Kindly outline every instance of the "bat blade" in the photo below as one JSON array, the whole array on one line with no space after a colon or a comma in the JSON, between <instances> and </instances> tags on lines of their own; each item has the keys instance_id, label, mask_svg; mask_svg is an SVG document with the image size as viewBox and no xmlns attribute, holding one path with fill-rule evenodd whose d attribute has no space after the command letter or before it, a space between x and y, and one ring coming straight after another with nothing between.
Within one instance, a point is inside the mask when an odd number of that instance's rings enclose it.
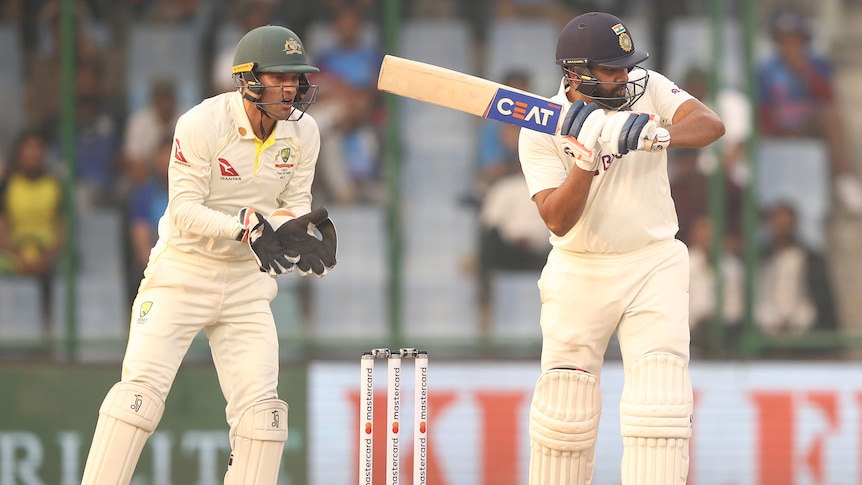
<instances>
[{"instance_id":1,"label":"bat blade","mask_svg":"<svg viewBox=\"0 0 862 485\"><path fill-rule=\"evenodd\" d=\"M519 126L544 133L553 134L557 131L562 109L561 105L546 98L485 79L434 65L389 55L383 58L378 80L378 90L402 96Z\"/></svg>"}]
</instances>

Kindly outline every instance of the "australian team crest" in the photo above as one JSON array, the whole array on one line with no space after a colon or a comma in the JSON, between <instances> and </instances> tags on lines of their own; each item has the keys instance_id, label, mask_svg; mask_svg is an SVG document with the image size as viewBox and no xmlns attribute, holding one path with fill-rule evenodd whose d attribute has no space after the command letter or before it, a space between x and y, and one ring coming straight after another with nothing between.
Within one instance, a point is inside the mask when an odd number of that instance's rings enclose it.
<instances>
[{"instance_id":1,"label":"australian team crest","mask_svg":"<svg viewBox=\"0 0 862 485\"><path fill-rule=\"evenodd\" d=\"M281 159L281 161L285 163L289 161L292 152L292 148L288 147L289 148L284 148L280 150L279 154Z\"/></svg>"},{"instance_id":2,"label":"australian team crest","mask_svg":"<svg viewBox=\"0 0 862 485\"><path fill-rule=\"evenodd\" d=\"M140 307L139 316L137 319L137 324L144 324L146 321L146 317L152 308L154 302L150 301L143 301Z\"/></svg>"},{"instance_id":3,"label":"australian team crest","mask_svg":"<svg viewBox=\"0 0 862 485\"><path fill-rule=\"evenodd\" d=\"M291 37L285 41L284 50L285 54L289 55L296 54L302 54L302 46L300 42L295 38Z\"/></svg>"},{"instance_id":4,"label":"australian team crest","mask_svg":"<svg viewBox=\"0 0 862 485\"><path fill-rule=\"evenodd\" d=\"M295 161L299 154L298 147L290 140L288 140L289 146L286 147L279 150L274 158L273 163L279 178L284 178L292 173L295 166Z\"/></svg>"}]
</instances>

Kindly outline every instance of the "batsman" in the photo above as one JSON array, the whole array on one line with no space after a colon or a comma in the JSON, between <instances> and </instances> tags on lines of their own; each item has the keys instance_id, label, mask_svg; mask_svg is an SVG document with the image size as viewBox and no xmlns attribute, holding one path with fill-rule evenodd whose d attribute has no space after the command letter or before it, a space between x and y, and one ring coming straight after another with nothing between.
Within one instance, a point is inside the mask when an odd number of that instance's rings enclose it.
<instances>
[{"instance_id":1,"label":"batsman","mask_svg":"<svg viewBox=\"0 0 862 485\"><path fill-rule=\"evenodd\" d=\"M108 392L101 406L83 476L82 485L129 485L143 447L163 416L168 395L177 371L194 337L203 329L208 339L226 406L231 451L224 485L276 485L288 430L288 404L277 395L279 362L278 337L269 302L278 294L275 276L295 270L302 275L324 276L336 263L336 232L325 208L312 209L311 187L320 146L320 134L315 120L304 111L316 100L317 86L310 84L306 74L319 71L309 64L300 37L285 27L269 25L249 31L237 44L232 72L238 90L208 98L182 115L176 124L169 173L169 203L159 223L159 239L152 250L132 308L129 336L120 379Z\"/></svg>"},{"instance_id":2,"label":"batsman","mask_svg":"<svg viewBox=\"0 0 862 485\"><path fill-rule=\"evenodd\" d=\"M667 151L670 147L703 148L724 135L724 124L713 111L658 72L639 67L649 56L635 47L632 34L617 16L593 11L576 17L561 30L555 51L563 76L558 94L551 99L562 104L566 114L556 135L522 129L519 138L519 157L532 199L549 230L552 248L538 282L542 303L540 321L543 338L541 369L530 407L530 485L587 485L592 481L601 408L600 379L603 360L611 336L617 332L625 374L619 414L623 446L621 485L684 485L687 479L693 416L693 396L689 373L688 254L685 245L674 237L679 227L669 185Z\"/></svg>"}]
</instances>

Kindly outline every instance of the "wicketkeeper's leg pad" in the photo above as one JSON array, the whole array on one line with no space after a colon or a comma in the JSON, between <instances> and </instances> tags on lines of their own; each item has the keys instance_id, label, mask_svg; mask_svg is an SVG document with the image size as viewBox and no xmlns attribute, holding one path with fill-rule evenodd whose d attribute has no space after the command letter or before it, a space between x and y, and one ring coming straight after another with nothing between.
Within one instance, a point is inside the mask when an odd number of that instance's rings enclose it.
<instances>
[{"instance_id":1,"label":"wicketkeeper's leg pad","mask_svg":"<svg viewBox=\"0 0 862 485\"><path fill-rule=\"evenodd\" d=\"M245 411L239 419L232 441L232 451L224 483L226 485L276 485L278 478L284 445L288 438L288 404L278 399L268 399L257 403Z\"/></svg>"},{"instance_id":2,"label":"wicketkeeper's leg pad","mask_svg":"<svg viewBox=\"0 0 862 485\"><path fill-rule=\"evenodd\" d=\"M693 395L687 362L680 357L669 353L657 352L644 355L632 365L625 379L620 408L621 430L624 446L621 467L623 485L684 485L687 479L689 463L689 441L692 433Z\"/></svg>"},{"instance_id":3,"label":"wicketkeeper's leg pad","mask_svg":"<svg viewBox=\"0 0 862 485\"><path fill-rule=\"evenodd\" d=\"M156 428L164 413L164 401L158 393L146 385L133 382L119 382L113 386L107 394L99 410L99 417L87 459L81 485L126 485L130 482L146 441Z\"/></svg>"},{"instance_id":4,"label":"wicketkeeper's leg pad","mask_svg":"<svg viewBox=\"0 0 862 485\"><path fill-rule=\"evenodd\" d=\"M530 411L530 426L531 454L529 476L529 485L589 485L593 474L595 450L601 409L601 396L597 377L584 371L569 369L551 369L540 376L536 385Z\"/></svg>"}]
</instances>

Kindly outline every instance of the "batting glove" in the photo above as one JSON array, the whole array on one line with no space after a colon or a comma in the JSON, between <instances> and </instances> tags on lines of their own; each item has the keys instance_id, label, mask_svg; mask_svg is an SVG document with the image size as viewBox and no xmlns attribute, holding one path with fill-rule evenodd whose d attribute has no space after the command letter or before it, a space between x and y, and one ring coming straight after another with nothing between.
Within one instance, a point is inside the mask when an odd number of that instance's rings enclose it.
<instances>
[{"instance_id":1,"label":"batting glove","mask_svg":"<svg viewBox=\"0 0 862 485\"><path fill-rule=\"evenodd\" d=\"M560 129L558 140L563 150L581 170L593 171L597 168L599 149L598 143L606 118L605 112L594 103L588 104L581 100L574 102L567 112Z\"/></svg>"},{"instance_id":2,"label":"batting glove","mask_svg":"<svg viewBox=\"0 0 862 485\"><path fill-rule=\"evenodd\" d=\"M299 273L303 276L313 273L316 277L323 277L336 263L337 237L335 227L328 215L328 211L323 206L295 219L292 214L283 209L275 211L272 218L276 234L285 254L293 260Z\"/></svg>"},{"instance_id":3,"label":"batting glove","mask_svg":"<svg viewBox=\"0 0 862 485\"><path fill-rule=\"evenodd\" d=\"M273 276L287 272L293 263L282 249L277 236L269 222L259 213L253 209L246 207L240 210L237 217L243 228L237 237L238 241L247 243L251 250L261 271L266 272Z\"/></svg>"},{"instance_id":4,"label":"batting glove","mask_svg":"<svg viewBox=\"0 0 862 485\"><path fill-rule=\"evenodd\" d=\"M658 126L659 116L653 113L625 111L619 111L609 116L602 130L600 140L614 148L617 154L623 155L633 150L660 151L666 149L670 142L670 135L666 129Z\"/></svg>"}]
</instances>

